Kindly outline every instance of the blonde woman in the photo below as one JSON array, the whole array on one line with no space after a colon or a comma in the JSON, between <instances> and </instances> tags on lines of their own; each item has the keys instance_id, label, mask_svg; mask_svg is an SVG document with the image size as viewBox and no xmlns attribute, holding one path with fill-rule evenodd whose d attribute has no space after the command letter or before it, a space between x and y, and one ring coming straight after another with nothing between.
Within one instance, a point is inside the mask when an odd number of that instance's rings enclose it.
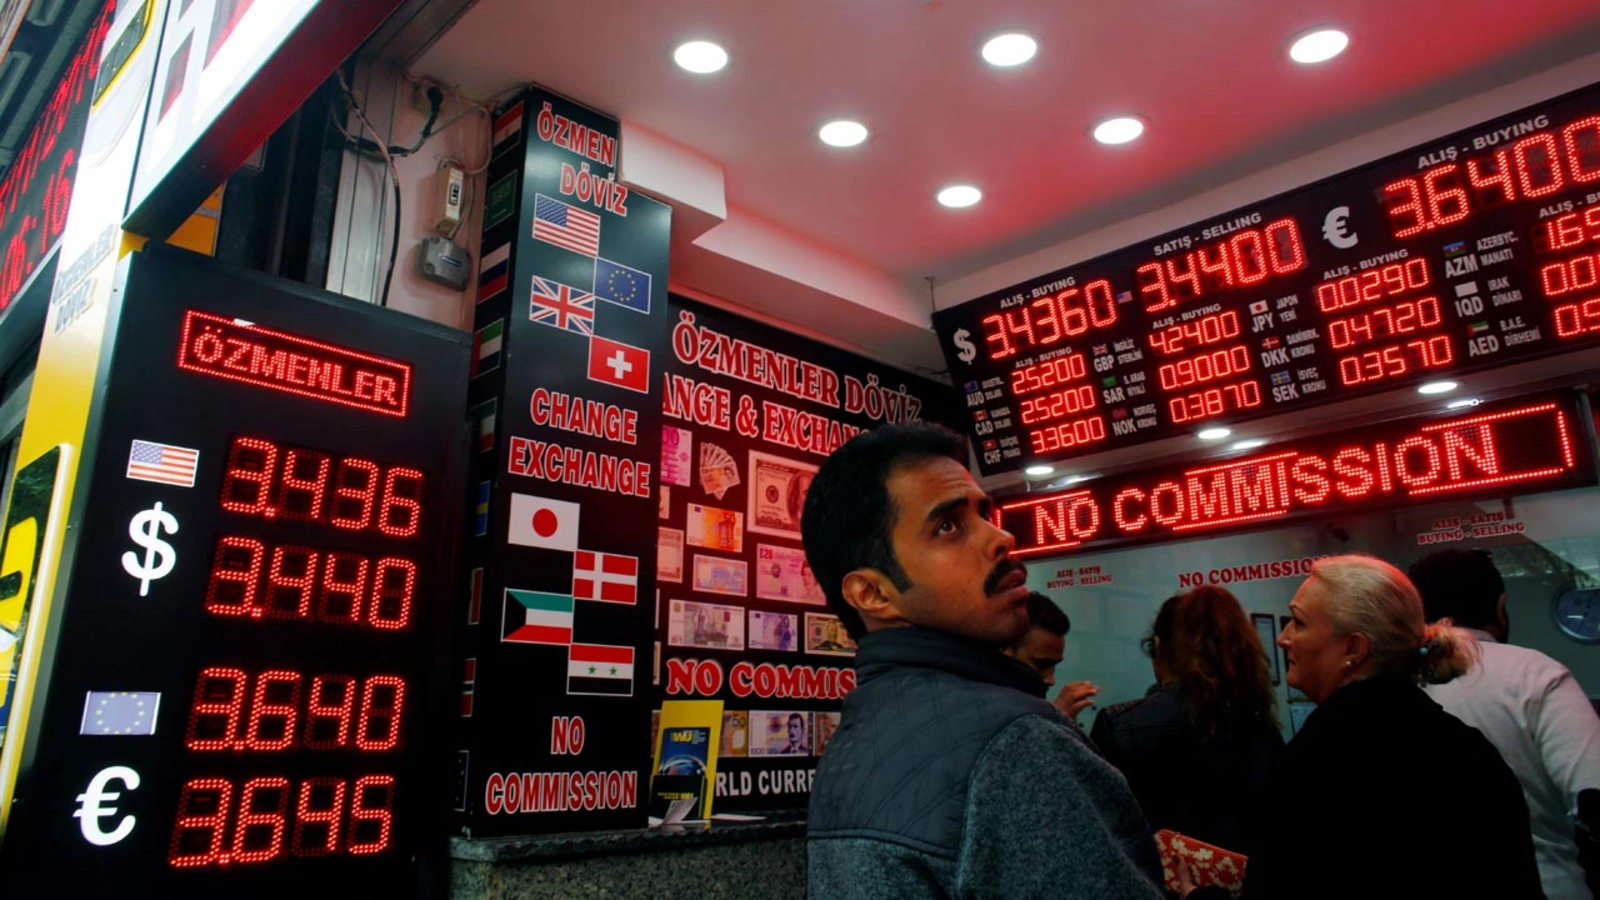
<instances>
[{"instance_id":1,"label":"blonde woman","mask_svg":"<svg viewBox=\"0 0 1600 900\"><path fill-rule=\"evenodd\" d=\"M1517 779L1483 735L1444 711L1420 686L1448 682L1470 669L1476 648L1470 637L1443 622L1426 626L1420 596L1404 574L1385 562L1367 556L1339 556L1320 561L1290 603L1291 622L1277 642L1288 652L1288 682L1318 704L1267 780L1244 892L1246 898L1450 897L1513 900L1542 897L1530 831L1529 815ZM1197 900L1214 889L1207 888L1190 895Z\"/></svg>"}]
</instances>

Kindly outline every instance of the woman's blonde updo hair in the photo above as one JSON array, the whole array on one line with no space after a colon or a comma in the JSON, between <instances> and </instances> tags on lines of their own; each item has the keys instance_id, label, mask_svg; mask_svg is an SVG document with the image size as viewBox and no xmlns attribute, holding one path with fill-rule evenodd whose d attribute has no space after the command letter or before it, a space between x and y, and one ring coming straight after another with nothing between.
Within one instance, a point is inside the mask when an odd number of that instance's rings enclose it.
<instances>
[{"instance_id":1,"label":"woman's blonde updo hair","mask_svg":"<svg viewBox=\"0 0 1600 900\"><path fill-rule=\"evenodd\" d=\"M1402 674L1426 684L1446 683L1470 671L1476 659L1476 644L1470 636L1454 628L1448 618L1431 625L1426 624L1421 596L1404 573L1384 561L1366 555L1344 555L1322 559L1313 565L1310 577L1324 587L1328 612L1338 635L1361 633L1368 638L1371 658L1378 674Z\"/></svg>"}]
</instances>

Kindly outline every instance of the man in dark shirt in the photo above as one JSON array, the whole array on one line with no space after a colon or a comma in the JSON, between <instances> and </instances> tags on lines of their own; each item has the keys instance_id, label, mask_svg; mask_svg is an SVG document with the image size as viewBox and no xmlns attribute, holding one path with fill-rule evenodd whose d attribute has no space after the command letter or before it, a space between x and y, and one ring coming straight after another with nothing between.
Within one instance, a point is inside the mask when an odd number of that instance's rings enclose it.
<instances>
[{"instance_id":1,"label":"man in dark shirt","mask_svg":"<svg viewBox=\"0 0 1600 900\"><path fill-rule=\"evenodd\" d=\"M1026 603L1030 626L1020 639L1001 651L1033 668L1049 688L1055 686L1055 670L1063 660L1066 636L1070 633L1071 623L1067 614L1048 597L1038 592L1029 593ZM1076 722L1077 714L1092 705L1099 688L1088 681L1077 681L1064 686L1055 699L1055 705Z\"/></svg>"},{"instance_id":2,"label":"man in dark shirt","mask_svg":"<svg viewBox=\"0 0 1600 900\"><path fill-rule=\"evenodd\" d=\"M965 469L966 446L946 429L923 425L888 426L857 436L823 463L805 502L801 528L807 554L832 609L858 644L856 689L845 700L840 724L817 768L808 825L810 895L829 898L1058 896L1150 900L1164 897L1154 843L1125 781L1044 696L1044 682L1032 669L1001 653L1028 629L1024 567L1010 556L1014 538L991 523L992 502Z\"/></svg>"}]
</instances>

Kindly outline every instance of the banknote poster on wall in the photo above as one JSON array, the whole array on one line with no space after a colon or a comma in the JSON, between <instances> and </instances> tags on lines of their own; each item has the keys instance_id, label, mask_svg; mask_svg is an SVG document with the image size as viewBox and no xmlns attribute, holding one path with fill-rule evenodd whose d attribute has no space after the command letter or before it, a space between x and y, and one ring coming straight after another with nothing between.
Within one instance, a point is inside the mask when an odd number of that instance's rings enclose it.
<instances>
[{"instance_id":1,"label":"banknote poster on wall","mask_svg":"<svg viewBox=\"0 0 1600 900\"><path fill-rule=\"evenodd\" d=\"M672 349L662 368L663 415L659 485L657 638L662 648L655 700L716 699L725 707L714 787L718 811L743 814L805 807L816 761L838 724L841 700L854 685L854 642L830 609L802 548L800 520L806 494L828 454L858 433L888 423L920 421L954 422L956 398L951 387L749 320L713 306L673 295L668 300Z\"/></svg>"}]
</instances>

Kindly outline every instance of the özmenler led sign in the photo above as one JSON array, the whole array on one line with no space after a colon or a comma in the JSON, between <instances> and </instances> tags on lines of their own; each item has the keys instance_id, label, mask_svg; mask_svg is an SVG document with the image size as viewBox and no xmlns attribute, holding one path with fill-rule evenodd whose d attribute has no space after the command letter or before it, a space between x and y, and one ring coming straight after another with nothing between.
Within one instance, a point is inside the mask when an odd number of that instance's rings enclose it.
<instances>
[{"instance_id":1,"label":"\u00f6zmenler led sign","mask_svg":"<svg viewBox=\"0 0 1600 900\"><path fill-rule=\"evenodd\" d=\"M1250 527L1318 513L1390 506L1445 497L1546 490L1592 482L1588 457L1571 403L1549 398L1496 406L1426 423L1411 420L1294 442L1289 446L1232 461L1142 473L1071 490L998 504L996 522L1016 536L1016 557L1065 552L1087 545L1181 539L1190 535Z\"/></svg>"}]
</instances>

